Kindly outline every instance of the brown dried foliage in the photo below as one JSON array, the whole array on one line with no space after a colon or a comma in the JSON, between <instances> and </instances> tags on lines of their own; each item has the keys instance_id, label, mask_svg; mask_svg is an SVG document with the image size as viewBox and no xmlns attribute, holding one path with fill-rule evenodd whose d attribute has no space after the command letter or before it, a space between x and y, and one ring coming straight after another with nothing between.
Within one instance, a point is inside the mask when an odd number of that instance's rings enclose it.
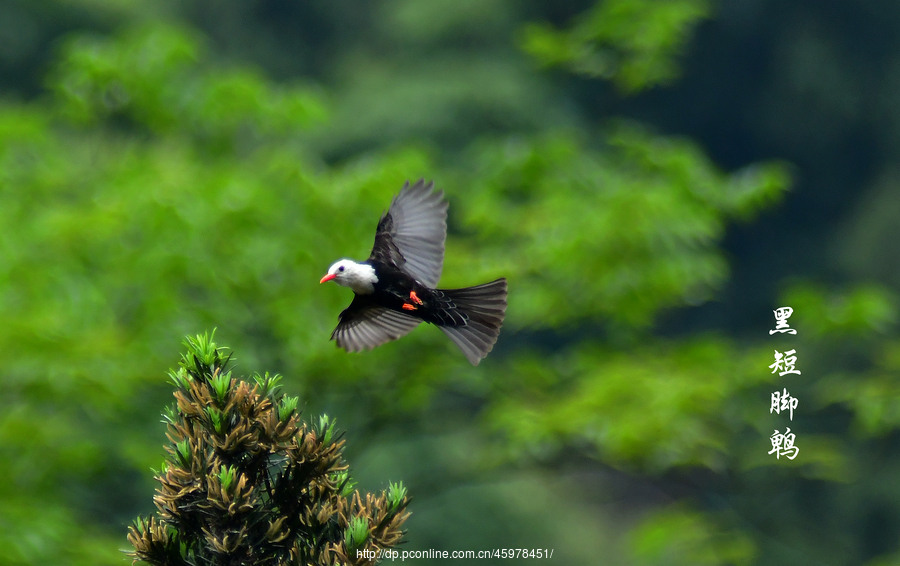
<instances>
[{"instance_id":1,"label":"brown dried foliage","mask_svg":"<svg viewBox=\"0 0 900 566\"><path fill-rule=\"evenodd\" d=\"M375 496L345 489L347 467L342 458L343 440L328 439L329 433L301 422L295 410L284 410L281 419L278 410L283 397L263 380L253 385L231 378L225 395L216 395L213 380L222 376L227 363L213 343L205 356L194 341L188 340L190 351L173 377L177 387L175 408L167 414L168 460L156 479L161 483L153 499L158 511L156 518L137 518L127 537L134 548L133 559L156 565L362 565L375 563L357 550L383 550L400 544L409 501L405 496L392 502L388 493ZM359 547L348 548L346 532L353 518L365 519L369 534ZM218 410L219 424L211 415Z\"/></svg>"}]
</instances>

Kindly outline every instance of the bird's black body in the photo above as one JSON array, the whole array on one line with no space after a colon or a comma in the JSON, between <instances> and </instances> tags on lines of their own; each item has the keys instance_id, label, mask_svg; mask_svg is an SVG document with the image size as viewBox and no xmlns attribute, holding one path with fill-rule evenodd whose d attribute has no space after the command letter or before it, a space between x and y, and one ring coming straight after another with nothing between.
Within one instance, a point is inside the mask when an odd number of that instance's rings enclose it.
<instances>
[{"instance_id":1,"label":"bird's black body","mask_svg":"<svg viewBox=\"0 0 900 566\"><path fill-rule=\"evenodd\" d=\"M369 297L381 306L399 311L403 311L402 305L410 303L410 291L415 292L420 299L430 298L431 290L406 274L394 265L375 260L370 260L363 263L373 266L378 280L374 285L375 292ZM413 315L422 315L419 311ZM424 310L421 305L417 310ZM431 300L425 303L430 304Z\"/></svg>"},{"instance_id":2,"label":"bird's black body","mask_svg":"<svg viewBox=\"0 0 900 566\"><path fill-rule=\"evenodd\" d=\"M405 314L439 326L464 326L469 318L467 314L461 311L453 298L454 294L471 289L449 290L431 289L421 284L394 266L375 261L367 261L374 269L379 281L374 284L374 292L370 294L355 295L353 303L339 315L341 319L352 316L354 311L372 306L378 306ZM415 292L421 304L410 301L410 291Z\"/></svg>"},{"instance_id":3,"label":"bird's black body","mask_svg":"<svg viewBox=\"0 0 900 566\"><path fill-rule=\"evenodd\" d=\"M356 288L353 301L340 315L340 321L331 336L340 346L350 351L371 348L404 335L422 321L437 325L462 349L471 363L476 364L490 352L498 336L505 315L507 287L503 278L478 286L448 290L435 288L442 270L447 206L440 192L432 192L433 184L420 181L411 187L408 182L394 200L389 210L378 223L373 249L368 260L353 267L371 268L371 273L362 292Z\"/></svg>"}]
</instances>

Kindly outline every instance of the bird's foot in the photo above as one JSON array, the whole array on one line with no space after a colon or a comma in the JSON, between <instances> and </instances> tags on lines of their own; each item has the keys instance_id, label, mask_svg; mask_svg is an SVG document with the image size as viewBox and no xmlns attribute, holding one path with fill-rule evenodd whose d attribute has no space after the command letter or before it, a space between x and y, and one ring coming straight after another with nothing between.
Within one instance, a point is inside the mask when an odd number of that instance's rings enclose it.
<instances>
[{"instance_id":1,"label":"bird's foot","mask_svg":"<svg viewBox=\"0 0 900 566\"><path fill-rule=\"evenodd\" d=\"M423 305L424 303L417 295L415 291L410 291L410 292L409 296L412 301L419 305Z\"/></svg>"},{"instance_id":2,"label":"bird's foot","mask_svg":"<svg viewBox=\"0 0 900 566\"><path fill-rule=\"evenodd\" d=\"M402 309L411 311L413 310L417 310L417 307L414 305L409 303L405 303L402 305Z\"/></svg>"}]
</instances>

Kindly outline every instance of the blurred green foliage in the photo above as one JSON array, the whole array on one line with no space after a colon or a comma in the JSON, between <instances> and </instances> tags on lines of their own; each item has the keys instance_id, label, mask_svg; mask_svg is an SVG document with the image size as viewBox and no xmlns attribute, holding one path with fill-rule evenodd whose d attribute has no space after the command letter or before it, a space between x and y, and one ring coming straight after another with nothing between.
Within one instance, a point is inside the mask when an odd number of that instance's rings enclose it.
<instances>
[{"instance_id":1,"label":"blurred green foliage","mask_svg":"<svg viewBox=\"0 0 900 566\"><path fill-rule=\"evenodd\" d=\"M357 447L355 479L400 477L417 497L409 524L411 548L470 549L468 545L550 547L568 563L654 564L886 563L897 551L899 462L893 455L900 420L896 296L878 250L866 247L866 261L840 241L854 276L769 280L768 267L821 260L823 244L796 227L796 239L758 245L777 250L753 278L729 288L741 233L757 222L770 231L794 172L772 152L746 151L725 167L702 142L647 111L626 112L676 79L691 59L693 34L718 12L710 2L625 0L526 6L506 1L254 2L245 4L88 2L12 2L0 8L0 64L19 60L0 105L0 381L0 547L0 564L119 564L127 521L150 510L150 467L160 465L158 407L168 402L164 374L182 336L213 328L242 355L238 365L276 370L305 407L338 415ZM443 286L463 286L506 275L510 283L510 307L500 342L485 363L473 369L436 329L424 328L368 354L348 355L326 340L349 293L316 281L338 257L366 258L379 214L406 179L433 178L451 202ZM791 425L802 453L793 463L768 456L770 434L788 421L766 411L771 391L784 387L801 401ZM716 298L762 312L740 332L689 322L692 312L715 321ZM779 377L769 372L773 349L797 348L802 376ZM787 119L750 121L754 133L775 132L771 147L807 149L784 131ZM770 308L791 304L797 337L768 336ZM718 111L703 92L679 104L678 113L714 122ZM839 122L825 121L808 145L822 148ZM781 289L762 309L751 297L773 287ZM867 242L864 229L843 228L850 242ZM735 7L721 5L723 27L736 21ZM809 123L810 109L784 113ZM548 64L573 74L542 72Z\"/></svg>"},{"instance_id":2,"label":"blurred green foliage","mask_svg":"<svg viewBox=\"0 0 900 566\"><path fill-rule=\"evenodd\" d=\"M317 95L298 87L280 87L268 81L252 68L217 70L200 66L208 49L196 32L185 28L156 26L128 30L116 41L76 36L63 47L59 63L51 75L48 86L56 95L59 112L70 121L84 126L119 117L159 135L178 132L211 144L234 141L237 136L250 138L294 131L325 114Z\"/></svg>"},{"instance_id":3,"label":"blurred green foliage","mask_svg":"<svg viewBox=\"0 0 900 566\"><path fill-rule=\"evenodd\" d=\"M623 92L630 93L671 81L678 76L679 65L676 58L685 47L695 26L710 15L711 8L709 0L605 0L596 4L578 17L569 30L559 31L546 24L530 24L523 29L521 42L524 49L546 66L563 66L576 73L612 80Z\"/></svg>"},{"instance_id":4,"label":"blurred green foliage","mask_svg":"<svg viewBox=\"0 0 900 566\"><path fill-rule=\"evenodd\" d=\"M671 508L657 514L635 529L632 538L635 554L648 564L682 564L687 565L752 564L755 557L755 547L750 537L743 533L724 530L716 519L684 508Z\"/></svg>"}]
</instances>

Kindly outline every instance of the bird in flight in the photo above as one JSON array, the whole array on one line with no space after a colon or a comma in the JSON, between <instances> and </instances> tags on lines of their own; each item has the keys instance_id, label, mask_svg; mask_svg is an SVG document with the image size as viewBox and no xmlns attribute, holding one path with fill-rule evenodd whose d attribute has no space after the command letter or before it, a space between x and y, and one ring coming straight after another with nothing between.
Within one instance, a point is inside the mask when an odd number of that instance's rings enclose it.
<instances>
[{"instance_id":1,"label":"bird in flight","mask_svg":"<svg viewBox=\"0 0 900 566\"><path fill-rule=\"evenodd\" d=\"M339 322L331 336L338 346L350 352L370 349L404 336L423 321L436 325L461 349L471 364L477 365L492 349L499 335L507 305L507 283L505 277L480 285L459 289L437 289L443 264L448 203L443 199L443 191L433 191L434 183L420 180L411 186L407 181L377 225L374 246L368 259L359 263L346 259L334 263L319 283L330 281L353 289L354 297L349 307L340 313Z\"/></svg>"}]
</instances>

